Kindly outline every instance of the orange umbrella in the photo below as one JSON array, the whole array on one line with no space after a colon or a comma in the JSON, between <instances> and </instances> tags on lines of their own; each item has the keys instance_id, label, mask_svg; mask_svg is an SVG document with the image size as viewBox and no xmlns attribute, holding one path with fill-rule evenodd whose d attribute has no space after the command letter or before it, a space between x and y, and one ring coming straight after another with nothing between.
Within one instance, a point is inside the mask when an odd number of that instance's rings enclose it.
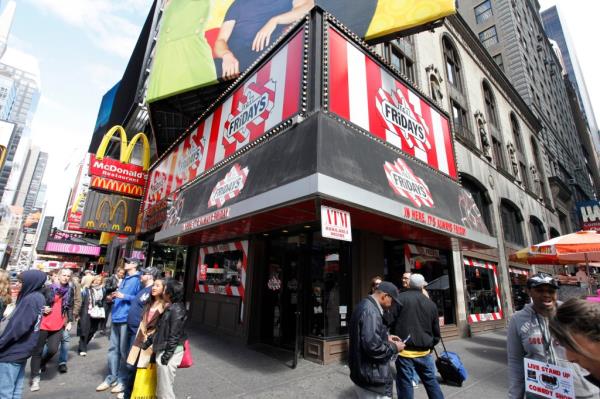
<instances>
[{"instance_id":1,"label":"orange umbrella","mask_svg":"<svg viewBox=\"0 0 600 399\"><path fill-rule=\"evenodd\" d=\"M554 257L545 255L537 254L533 254L531 251L531 247L525 247L509 255L509 260L513 262L519 263L532 264L556 264L560 262Z\"/></svg>"},{"instance_id":2,"label":"orange umbrella","mask_svg":"<svg viewBox=\"0 0 600 399\"><path fill-rule=\"evenodd\" d=\"M554 260L555 263L579 263L600 262L600 235L595 231L579 231L579 232L563 235L535 245L531 245L530 253L532 257L545 257L549 260Z\"/></svg>"}]
</instances>

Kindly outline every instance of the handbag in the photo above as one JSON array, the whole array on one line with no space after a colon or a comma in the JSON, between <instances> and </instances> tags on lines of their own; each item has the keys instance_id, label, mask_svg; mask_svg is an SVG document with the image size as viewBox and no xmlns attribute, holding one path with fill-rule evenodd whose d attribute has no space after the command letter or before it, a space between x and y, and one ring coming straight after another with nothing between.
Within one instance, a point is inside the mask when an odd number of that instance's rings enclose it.
<instances>
[{"instance_id":1,"label":"handbag","mask_svg":"<svg viewBox=\"0 0 600 399\"><path fill-rule=\"evenodd\" d=\"M179 368L187 368L191 367L194 364L189 344L189 340L185 340L184 343L184 352L181 363L178 367Z\"/></svg>"},{"instance_id":2,"label":"handbag","mask_svg":"<svg viewBox=\"0 0 600 399\"><path fill-rule=\"evenodd\" d=\"M135 375L135 379L131 396L131 399L156 399L157 372L155 363L150 363L147 368L138 368Z\"/></svg>"},{"instance_id":3,"label":"handbag","mask_svg":"<svg viewBox=\"0 0 600 399\"><path fill-rule=\"evenodd\" d=\"M89 316L94 319L103 319L106 317L105 313L105 309L102 307L95 306L91 308L89 312Z\"/></svg>"}]
</instances>

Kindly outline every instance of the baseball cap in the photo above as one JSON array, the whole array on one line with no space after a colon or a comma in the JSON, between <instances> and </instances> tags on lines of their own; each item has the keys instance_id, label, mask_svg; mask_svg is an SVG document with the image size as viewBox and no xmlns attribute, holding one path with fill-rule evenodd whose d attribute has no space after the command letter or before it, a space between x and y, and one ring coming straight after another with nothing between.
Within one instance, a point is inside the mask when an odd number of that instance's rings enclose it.
<instances>
[{"instance_id":1,"label":"baseball cap","mask_svg":"<svg viewBox=\"0 0 600 399\"><path fill-rule=\"evenodd\" d=\"M141 261L139 259L131 257L125 257L124 259L125 263L135 263L139 268L139 266L141 263Z\"/></svg>"},{"instance_id":2,"label":"baseball cap","mask_svg":"<svg viewBox=\"0 0 600 399\"><path fill-rule=\"evenodd\" d=\"M385 281L383 281L377 286L376 290L383 292L389 295L398 303L400 303L399 292L397 288L393 283Z\"/></svg>"},{"instance_id":3,"label":"baseball cap","mask_svg":"<svg viewBox=\"0 0 600 399\"><path fill-rule=\"evenodd\" d=\"M156 267L150 266L151 267L143 268L141 270L142 274L147 274L152 275L155 280L160 274L160 272Z\"/></svg>"},{"instance_id":4,"label":"baseball cap","mask_svg":"<svg viewBox=\"0 0 600 399\"><path fill-rule=\"evenodd\" d=\"M424 287L428 284L423 275L418 273L414 273L413 275L412 273L409 279L409 287L412 288L422 289Z\"/></svg>"},{"instance_id":5,"label":"baseball cap","mask_svg":"<svg viewBox=\"0 0 600 399\"><path fill-rule=\"evenodd\" d=\"M544 273L538 273L531 276L527 281L527 288L534 288L543 285L549 285L557 289L560 287L555 279L550 274Z\"/></svg>"}]
</instances>

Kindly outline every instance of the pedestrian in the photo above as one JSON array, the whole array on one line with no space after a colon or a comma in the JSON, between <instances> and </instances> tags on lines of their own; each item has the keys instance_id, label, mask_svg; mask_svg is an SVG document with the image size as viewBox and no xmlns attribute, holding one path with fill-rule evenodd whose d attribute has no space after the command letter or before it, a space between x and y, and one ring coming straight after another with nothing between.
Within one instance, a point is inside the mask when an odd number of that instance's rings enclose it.
<instances>
[{"instance_id":1,"label":"pedestrian","mask_svg":"<svg viewBox=\"0 0 600 399\"><path fill-rule=\"evenodd\" d=\"M98 329L101 321L105 318L104 303L104 290L101 284L102 280L101 276L94 276L90 274L83 277L81 287L82 305L80 309L78 327L77 333L79 337L78 351L80 356L86 356L88 344Z\"/></svg>"},{"instance_id":2,"label":"pedestrian","mask_svg":"<svg viewBox=\"0 0 600 399\"><path fill-rule=\"evenodd\" d=\"M72 270L66 269L70 271L71 275L69 282L69 288L73 302L72 307L73 321L77 323L79 316L82 302L81 293L81 286L77 277L72 275ZM62 337L59 349L59 356L58 363L59 361L58 371L65 374L68 370L67 366L68 358L68 353L70 346L70 329L68 332L65 328L62 333Z\"/></svg>"},{"instance_id":3,"label":"pedestrian","mask_svg":"<svg viewBox=\"0 0 600 399\"><path fill-rule=\"evenodd\" d=\"M405 272L402 276L402 285L401 292L410 290L410 278L412 274L411 272ZM420 382L420 378L413 365L411 368L412 373L411 378L413 388L418 388ZM392 314L394 319L393 321L394 323L399 311L398 305L394 305L390 311L390 314ZM429 297L427 292L425 288L422 289L423 294ZM411 366L407 364L407 367Z\"/></svg>"},{"instance_id":4,"label":"pedestrian","mask_svg":"<svg viewBox=\"0 0 600 399\"><path fill-rule=\"evenodd\" d=\"M371 279L369 294L373 294L374 293L376 289L383 280L383 278L379 276L376 276Z\"/></svg>"},{"instance_id":5,"label":"pedestrian","mask_svg":"<svg viewBox=\"0 0 600 399\"><path fill-rule=\"evenodd\" d=\"M42 311L45 305L45 298L41 292L46 280L46 275L38 270L29 270L20 274L17 279L17 285L20 290L16 302L16 307L9 319L0 324L4 324L4 329L0 334L0 398L5 399L20 399L22 394L26 361L31 356L38 341L40 320L42 316Z\"/></svg>"},{"instance_id":6,"label":"pedestrian","mask_svg":"<svg viewBox=\"0 0 600 399\"><path fill-rule=\"evenodd\" d=\"M176 369L180 364L182 360L184 352L183 344L186 339L184 329L184 325L187 318L187 314L185 306L183 302L184 297L183 284L172 279L168 279L165 284L164 299L167 305L165 310L158 324L156 332L151 341L156 358L157 366L157 388L156 393L157 399L176 399L173 389Z\"/></svg>"},{"instance_id":7,"label":"pedestrian","mask_svg":"<svg viewBox=\"0 0 600 399\"><path fill-rule=\"evenodd\" d=\"M58 274L57 281L50 286L50 291L53 297L53 305L44 307L44 314L41 321L40 330L37 344L33 352L30 366L31 368L31 377L30 390L33 392L40 390L40 377L41 371L46 369L46 365L57 352L63 336L63 330L71 331L73 319L73 293L69 283L72 271L69 269L61 269ZM47 344L47 351L43 350Z\"/></svg>"},{"instance_id":8,"label":"pedestrian","mask_svg":"<svg viewBox=\"0 0 600 399\"><path fill-rule=\"evenodd\" d=\"M596 386L600 388L600 303L588 301L584 299L576 298L570 298L559 306L555 315L550 321L549 326L551 332L565 349L567 360L577 364L591 373L584 377Z\"/></svg>"},{"instance_id":9,"label":"pedestrian","mask_svg":"<svg viewBox=\"0 0 600 399\"><path fill-rule=\"evenodd\" d=\"M153 353L152 342L160 319L164 312L166 303L164 298L165 286L165 280L159 279L156 280L152 279L153 284L145 288L150 288L151 295L146 301L140 316L137 332L133 335L134 339L128 357L127 361L129 373L125 388L125 393L117 398L122 399L130 399L135 378L135 372L137 368L147 368L151 360ZM154 270L145 269L149 273L154 271L158 275L158 270L154 268L149 268Z\"/></svg>"},{"instance_id":10,"label":"pedestrian","mask_svg":"<svg viewBox=\"0 0 600 399\"><path fill-rule=\"evenodd\" d=\"M557 291L560 287L551 275L544 273L538 273L531 276L526 283L527 291L531 299L531 303L525 305L523 309L515 313L510 320L507 335L507 345L509 388L508 395L509 399L522 399L525 394L524 358L526 358L572 369L574 382L574 387L577 398L588 398L597 397L599 390L592 384L583 378L586 373L577 365L566 360L566 351L551 334L549 327L549 319L555 315L557 306Z\"/></svg>"},{"instance_id":11,"label":"pedestrian","mask_svg":"<svg viewBox=\"0 0 600 399\"><path fill-rule=\"evenodd\" d=\"M125 271L123 267L118 267L113 275L112 275L104 279L105 293L105 314L109 316L112 312L112 308L113 304L112 295L118 288L121 282L125 276ZM101 324L100 329L104 334L110 338L110 317L106 317Z\"/></svg>"},{"instance_id":12,"label":"pedestrian","mask_svg":"<svg viewBox=\"0 0 600 399\"><path fill-rule=\"evenodd\" d=\"M10 304L12 304L12 293L11 288L10 277L8 272L0 269L0 319L2 319L5 311Z\"/></svg>"},{"instance_id":13,"label":"pedestrian","mask_svg":"<svg viewBox=\"0 0 600 399\"><path fill-rule=\"evenodd\" d=\"M124 372L119 373L120 369L125 368L129 344L127 322L127 317L132 302L137 294L140 290L140 274L138 270L140 263L138 259L132 258L126 258L124 268L126 275L121 282L117 290L113 292L110 297L113 301L111 317L111 325L110 344L108 352L108 365L109 373L104 380L96 389L98 391L103 391L113 386L111 393L118 393L123 392L125 382L123 379Z\"/></svg>"},{"instance_id":14,"label":"pedestrian","mask_svg":"<svg viewBox=\"0 0 600 399\"><path fill-rule=\"evenodd\" d=\"M444 397L437 379L435 364L431 351L440 340L441 336L440 331L438 312L436 304L422 293L427 283L421 274L415 273L410 275L408 289L399 294L398 312L392 332L402 339L406 347L400 352L396 362L397 375L396 380L397 397L412 399L414 396L413 375L415 371L422 382L430 399L439 399Z\"/></svg>"},{"instance_id":15,"label":"pedestrian","mask_svg":"<svg viewBox=\"0 0 600 399\"><path fill-rule=\"evenodd\" d=\"M129 340L128 346L129 350L129 355L131 355L131 349L134 344L134 340L137 340L138 329L143 318L144 313L148 303L154 296L155 291L154 284L160 275L160 271L154 267L149 267L141 270L141 283L144 288L139 291L132 303L128 314L127 321ZM135 377L136 366L128 360L124 373L125 389L124 387L123 397L130 398ZM164 281L160 280L163 287L160 291L160 301L163 302L162 294L164 290Z\"/></svg>"},{"instance_id":16,"label":"pedestrian","mask_svg":"<svg viewBox=\"0 0 600 399\"><path fill-rule=\"evenodd\" d=\"M350 377L355 385L355 390L359 398L392 398L393 378L391 373L390 360L399 352L404 349L404 345L398 337L389 334L383 322L383 311L391 307L393 301L398 301L399 293L397 288L393 283L382 281L373 293L366 297L357 305L352 314L349 326L349 357Z\"/></svg>"}]
</instances>

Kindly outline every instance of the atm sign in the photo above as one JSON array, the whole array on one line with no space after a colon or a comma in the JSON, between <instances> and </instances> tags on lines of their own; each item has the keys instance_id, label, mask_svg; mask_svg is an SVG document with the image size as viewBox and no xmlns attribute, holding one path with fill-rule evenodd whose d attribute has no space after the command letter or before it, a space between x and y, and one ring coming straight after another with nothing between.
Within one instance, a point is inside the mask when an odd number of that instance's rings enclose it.
<instances>
[{"instance_id":1,"label":"atm sign","mask_svg":"<svg viewBox=\"0 0 600 399\"><path fill-rule=\"evenodd\" d=\"M352 242L351 227L351 220L349 212L325 206L321 206L321 214L322 236L325 238L348 241Z\"/></svg>"}]
</instances>

